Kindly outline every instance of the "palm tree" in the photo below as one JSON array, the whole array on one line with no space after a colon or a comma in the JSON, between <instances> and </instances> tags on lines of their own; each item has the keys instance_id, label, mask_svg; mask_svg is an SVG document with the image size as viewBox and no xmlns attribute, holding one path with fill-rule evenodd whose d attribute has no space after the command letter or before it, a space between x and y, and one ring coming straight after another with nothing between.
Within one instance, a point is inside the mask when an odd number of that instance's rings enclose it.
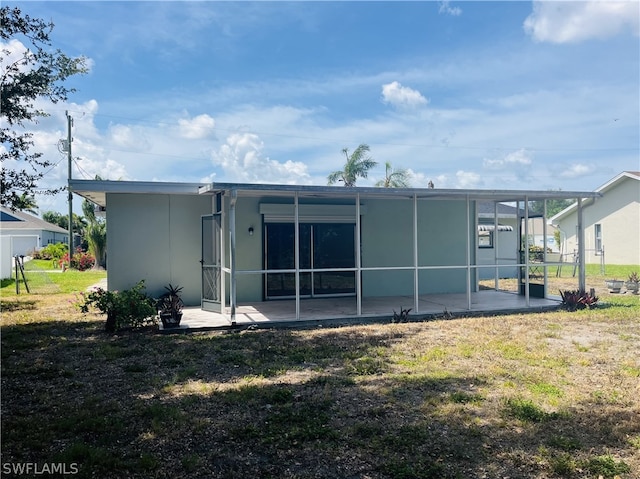
<instances>
[{"instance_id":1,"label":"palm tree","mask_svg":"<svg viewBox=\"0 0 640 479\"><path fill-rule=\"evenodd\" d=\"M335 171L328 176L328 184L331 185L341 180L346 187L354 187L358 177L366 178L369 170L377 165L377 162L368 156L369 148L368 144L360 144L350 156L346 147L342 151L345 155L347 160L342 170Z\"/></svg>"},{"instance_id":2,"label":"palm tree","mask_svg":"<svg viewBox=\"0 0 640 479\"><path fill-rule=\"evenodd\" d=\"M83 213L88 222L85 231L85 235L88 245L88 249L95 258L94 269L104 269L106 262L106 222L95 215L94 204L88 200L84 200L82 204Z\"/></svg>"},{"instance_id":3,"label":"palm tree","mask_svg":"<svg viewBox=\"0 0 640 479\"><path fill-rule=\"evenodd\" d=\"M410 174L404 169L393 169L390 162L385 162L385 178L376 182L375 187L396 188L406 188L410 187Z\"/></svg>"},{"instance_id":4,"label":"palm tree","mask_svg":"<svg viewBox=\"0 0 640 479\"><path fill-rule=\"evenodd\" d=\"M20 211L30 213L36 215L37 213L38 207L34 196L28 194L24 191L17 199L14 203L15 208Z\"/></svg>"}]
</instances>

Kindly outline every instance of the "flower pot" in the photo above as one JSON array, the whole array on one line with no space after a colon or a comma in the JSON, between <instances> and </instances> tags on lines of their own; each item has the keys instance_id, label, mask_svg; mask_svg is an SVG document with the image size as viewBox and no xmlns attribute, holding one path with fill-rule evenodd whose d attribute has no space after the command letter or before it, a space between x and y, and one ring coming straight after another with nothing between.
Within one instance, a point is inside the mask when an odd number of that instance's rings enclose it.
<instances>
[{"instance_id":1,"label":"flower pot","mask_svg":"<svg viewBox=\"0 0 640 479\"><path fill-rule=\"evenodd\" d=\"M624 282L621 280L606 280L605 283L610 292L615 293L619 293L623 286Z\"/></svg>"},{"instance_id":2,"label":"flower pot","mask_svg":"<svg viewBox=\"0 0 640 479\"><path fill-rule=\"evenodd\" d=\"M638 294L640 283L632 281L627 281L629 282L625 282L625 286L626 290L633 293L634 294Z\"/></svg>"},{"instance_id":3,"label":"flower pot","mask_svg":"<svg viewBox=\"0 0 640 479\"><path fill-rule=\"evenodd\" d=\"M183 312L178 312L176 313L160 313L160 318L165 329L170 328L174 328L179 327L182 318Z\"/></svg>"}]
</instances>

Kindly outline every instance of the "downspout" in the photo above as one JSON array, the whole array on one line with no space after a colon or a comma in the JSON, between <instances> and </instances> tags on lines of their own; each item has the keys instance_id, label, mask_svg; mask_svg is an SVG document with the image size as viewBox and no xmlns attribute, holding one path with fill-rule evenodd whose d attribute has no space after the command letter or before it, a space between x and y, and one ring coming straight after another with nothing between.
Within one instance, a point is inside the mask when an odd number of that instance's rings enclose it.
<instances>
[{"instance_id":1,"label":"downspout","mask_svg":"<svg viewBox=\"0 0 640 479\"><path fill-rule=\"evenodd\" d=\"M231 197L229 213L230 246L230 304L231 324L236 325L236 307L237 303L236 298L236 212L237 190L233 189L231 192Z\"/></svg>"}]
</instances>

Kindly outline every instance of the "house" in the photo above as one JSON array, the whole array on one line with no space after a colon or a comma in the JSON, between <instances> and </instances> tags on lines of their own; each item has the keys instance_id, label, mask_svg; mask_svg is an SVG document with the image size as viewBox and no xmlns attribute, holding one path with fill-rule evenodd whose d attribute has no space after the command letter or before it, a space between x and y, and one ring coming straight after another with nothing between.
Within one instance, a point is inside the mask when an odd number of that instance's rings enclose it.
<instances>
[{"instance_id":1,"label":"house","mask_svg":"<svg viewBox=\"0 0 640 479\"><path fill-rule=\"evenodd\" d=\"M519 262L518 247L520 237L524 236L524 208L518 208L512 205L487 201L478 201L477 206L478 225L477 254L478 265L512 264L508 267L504 266L498 269L498 278L515 278L519 275L517 266ZM528 242L530 246L542 247L546 245L550 260L559 261L559 255L553 254L559 252L555 239L555 227L546 224L543 218L528 212L527 231ZM495 277L495 268L478 268L478 280L489 279ZM497 230L494 226L495 218L498 219Z\"/></svg>"},{"instance_id":2,"label":"house","mask_svg":"<svg viewBox=\"0 0 640 479\"><path fill-rule=\"evenodd\" d=\"M522 264L513 264L519 242L508 247L517 249L505 255L510 261L502 262L500 255L487 265L479 260L478 248L479 234L478 202L525 204L532 199L593 197L598 194L590 192L572 192L353 187L218 183L207 184L81 180L70 180L72 191L106 209L109 264L108 289L124 289L144 278L149 294L159 294L168 283L183 286L183 300L190 305L199 305L202 309L227 315L234 325L239 304L248 303L269 303L290 307L288 319L304 319L303 307L312 304L306 300L326 300L324 306L348 297L350 310L341 313L347 316L366 316L370 304L389 298L401 298L416 314L424 310L423 295L459 294L471 310L472 295L479 290L476 274L477 269L529 268L528 259ZM524 297L529 302L529 276L522 275ZM386 303L387 312L402 305ZM492 226L500 231L498 217ZM482 224L489 232L492 225Z\"/></svg>"},{"instance_id":3,"label":"house","mask_svg":"<svg viewBox=\"0 0 640 479\"><path fill-rule=\"evenodd\" d=\"M498 269L498 278L515 278L518 274L518 243L519 231L518 210L515 206L489 201L479 201L477 205L478 227L477 250L477 264L482 265L509 264ZM478 273L478 280L495 278L495 268L479 268ZM494 225L496 218L498 223L497 229Z\"/></svg>"},{"instance_id":4,"label":"house","mask_svg":"<svg viewBox=\"0 0 640 479\"><path fill-rule=\"evenodd\" d=\"M582 225L584 232L584 249L585 263L640 265L640 171L624 171L595 190L601 196L579 199L582 212ZM562 247L565 253L571 255L578 253L579 242L578 229L579 225L578 216L579 204L577 201L548 220L560 230Z\"/></svg>"},{"instance_id":5,"label":"house","mask_svg":"<svg viewBox=\"0 0 640 479\"><path fill-rule=\"evenodd\" d=\"M8 208L0 207L0 248L2 261L1 270L2 278L11 277L11 258L17 255L27 255L49 244L68 243L68 231L58 226L47 222L30 214L19 211L13 211Z\"/></svg>"}]
</instances>

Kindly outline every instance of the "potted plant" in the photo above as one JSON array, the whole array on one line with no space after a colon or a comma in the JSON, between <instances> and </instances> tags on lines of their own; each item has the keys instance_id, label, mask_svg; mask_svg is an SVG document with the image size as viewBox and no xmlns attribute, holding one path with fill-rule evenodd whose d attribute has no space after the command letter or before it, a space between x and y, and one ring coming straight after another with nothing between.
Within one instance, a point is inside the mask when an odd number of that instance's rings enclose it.
<instances>
[{"instance_id":1,"label":"potted plant","mask_svg":"<svg viewBox=\"0 0 640 479\"><path fill-rule=\"evenodd\" d=\"M182 309L184 305L183 301L180 296L183 287L175 287L170 284L165 287L166 292L157 301L158 312L164 328L174 328L179 326L183 315Z\"/></svg>"},{"instance_id":2,"label":"potted plant","mask_svg":"<svg viewBox=\"0 0 640 479\"><path fill-rule=\"evenodd\" d=\"M629 276L625 284L626 289L634 294L638 294L640 283L640 277L637 272L632 272Z\"/></svg>"},{"instance_id":3,"label":"potted plant","mask_svg":"<svg viewBox=\"0 0 640 479\"><path fill-rule=\"evenodd\" d=\"M625 281L614 279L611 280L605 280L606 285L610 292L615 293L619 293Z\"/></svg>"},{"instance_id":4,"label":"potted plant","mask_svg":"<svg viewBox=\"0 0 640 479\"><path fill-rule=\"evenodd\" d=\"M80 293L81 298L77 305L83 313L87 313L93 308L108 316L105 325L106 332L115 332L119 330L130 328L140 328L153 323L155 314L154 300L145 293L144 279L129 289L121 291L109 291L102 288L95 288L86 293Z\"/></svg>"}]
</instances>

